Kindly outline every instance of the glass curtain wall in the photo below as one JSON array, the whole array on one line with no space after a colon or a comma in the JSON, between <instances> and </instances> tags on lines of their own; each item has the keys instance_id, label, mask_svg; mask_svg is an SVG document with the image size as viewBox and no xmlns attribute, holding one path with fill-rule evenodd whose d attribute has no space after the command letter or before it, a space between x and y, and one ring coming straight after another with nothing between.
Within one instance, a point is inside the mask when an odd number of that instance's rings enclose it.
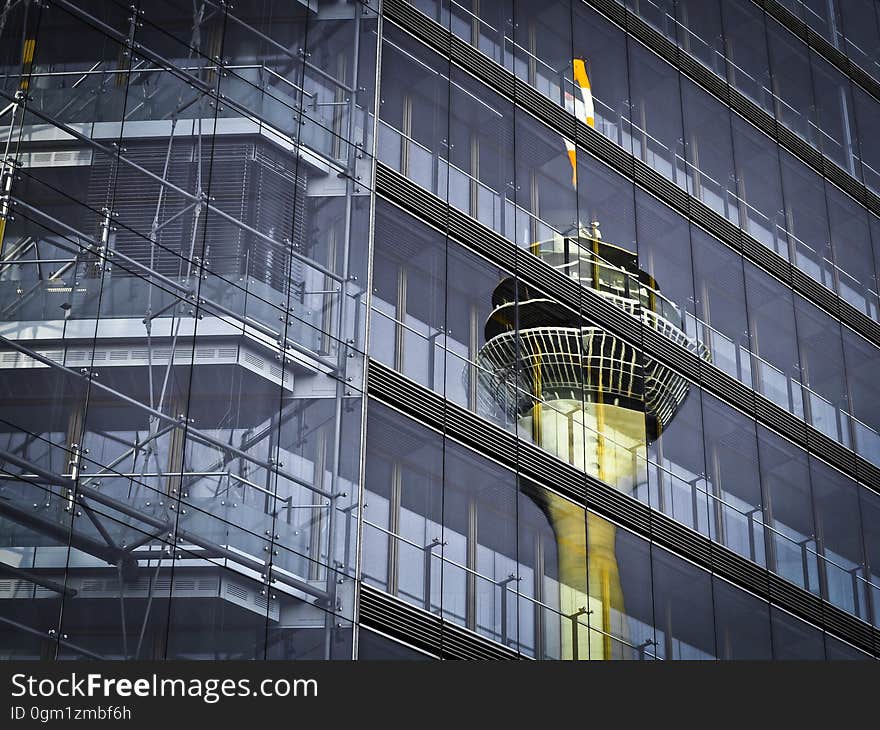
<instances>
[{"instance_id":1,"label":"glass curtain wall","mask_svg":"<svg viewBox=\"0 0 880 730\"><path fill-rule=\"evenodd\" d=\"M635 534L589 512L540 485L373 400L368 413L366 495L364 530L364 581L378 588L527 656L540 659L716 659L825 658L823 632Z\"/></svg>"},{"instance_id":2,"label":"glass curtain wall","mask_svg":"<svg viewBox=\"0 0 880 730\"><path fill-rule=\"evenodd\" d=\"M715 365L863 457L877 461L872 445L878 425L873 409L867 421L852 414L844 382L818 376L821 349L808 347L809 320L827 332L827 354L842 352L835 318L795 295L785 285L646 194L637 191L632 183L583 152L577 155L575 176L566 154L565 140L455 67L443 78L444 61L390 25L384 43L383 103L380 115L380 160L403 173L451 205L538 256L545 256L552 244L590 226L606 242L635 255L632 262L654 282L644 288L673 330L672 338L694 348ZM875 286L871 253L858 243L871 237L865 210L835 186L824 182L787 152L780 158L771 140L737 116L727 131L717 120L727 118L724 106L689 81L680 92L693 109L705 103L700 122L690 131L680 172L691 191L708 190L732 163L738 172L727 179L720 194L702 193L715 207L782 255L790 257L861 308L876 310L863 292ZM728 260L732 267L715 269L724 278L711 281L701 267ZM584 282L588 267L583 261L565 271ZM397 92L411 94L415 89L430 95L408 102ZM421 65L404 63L407 54L420 53ZM409 133L396 129L405 119L413 125ZM653 68L644 49L646 74ZM425 74L425 84L411 77ZM657 79L645 83L656 91ZM685 115L688 126L697 118ZM805 331L799 345L798 327Z\"/></svg>"},{"instance_id":3,"label":"glass curtain wall","mask_svg":"<svg viewBox=\"0 0 880 730\"><path fill-rule=\"evenodd\" d=\"M843 242L834 236L832 218L825 205L807 207L798 191L784 189L790 154L728 107L582 1L560 0L535 6L519 3L465 4L425 0L416 6L570 112L581 87L574 79L572 59L583 60L595 115L591 126L838 295L866 315L878 320L878 288L874 266L861 266L880 246L865 230ZM880 103L753 4L730 0L703 2L628 2L631 9L675 41L683 51L693 56L852 176L879 192L873 130ZM841 194L814 169L799 164L803 185L831 199ZM509 220L502 225L500 211L494 215L493 228L514 239ZM484 196L503 198L508 191L495 187ZM531 203L519 182L519 205Z\"/></svg>"},{"instance_id":4,"label":"glass curtain wall","mask_svg":"<svg viewBox=\"0 0 880 730\"><path fill-rule=\"evenodd\" d=\"M457 404L543 448L743 556L865 620L871 620L867 597L876 581L858 549L858 520L844 520L838 511L871 491L756 423L754 419L693 385L659 433L651 431L650 401L644 397L637 409L645 424L638 441L629 443L628 469L623 469L624 435L611 436L605 423L589 418L589 387L577 409L572 401L544 395L544 436L534 429L534 392L524 392L522 373L534 373L527 344L501 376L484 354L493 349L493 298L498 296L499 282L512 282L513 276L380 198L377 202L374 258L375 288L371 318L371 356ZM672 213L655 199L639 193L636 210L639 240L653 241L639 260L658 280L662 274L698 293L689 316L707 316L716 328L718 364L733 370L744 366L771 396L798 404L827 434L837 433L839 414L850 400L844 375L848 361L865 362L846 352L841 330L804 299L789 300L784 310L767 274L743 270L741 259L728 249L730 260L718 255L708 234L693 228L693 275L668 253L661 232L688 237L688 227L678 233L663 216ZM506 317L520 320L520 338L530 338L532 311L527 289L521 286L522 298ZM601 469L590 444L604 435L618 459L616 469ZM564 446L546 436L549 420L563 413L567 401L569 442ZM529 415L509 406L517 394L533 399ZM786 379L770 363L802 363ZM804 378L803 387L789 388L796 372ZM832 525L848 525L853 543ZM863 404L873 398L865 385L860 393ZM766 359L758 360L748 348L753 347ZM545 311L554 306L547 297Z\"/></svg>"},{"instance_id":5,"label":"glass curtain wall","mask_svg":"<svg viewBox=\"0 0 880 730\"><path fill-rule=\"evenodd\" d=\"M1 133L6 153L2 175L15 212L0 230L0 345L4 370L0 414L2 563L16 577L0 623L4 653L20 658L351 658L362 408L364 342L378 23L373 4L194 3L82 2L8 5L2 10Z\"/></svg>"}]
</instances>

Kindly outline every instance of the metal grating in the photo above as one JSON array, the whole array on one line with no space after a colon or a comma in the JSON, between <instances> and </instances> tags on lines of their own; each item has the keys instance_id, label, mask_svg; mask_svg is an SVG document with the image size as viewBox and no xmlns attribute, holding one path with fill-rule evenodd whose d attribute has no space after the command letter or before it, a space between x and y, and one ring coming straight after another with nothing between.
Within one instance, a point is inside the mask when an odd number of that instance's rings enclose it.
<instances>
[{"instance_id":1,"label":"metal grating","mask_svg":"<svg viewBox=\"0 0 880 730\"><path fill-rule=\"evenodd\" d=\"M825 603L824 608L824 623L827 628L845 637L869 651L873 651L873 630L870 624L832 605Z\"/></svg>"},{"instance_id":2,"label":"metal grating","mask_svg":"<svg viewBox=\"0 0 880 730\"><path fill-rule=\"evenodd\" d=\"M800 444L807 446L806 430L807 426L803 421L777 405L759 393L755 393L754 399L755 403L754 407L756 416L761 421L769 425Z\"/></svg>"},{"instance_id":3,"label":"metal grating","mask_svg":"<svg viewBox=\"0 0 880 730\"><path fill-rule=\"evenodd\" d=\"M695 59L683 52L680 52L676 63L680 70L697 82L726 104L730 104L730 97L728 85L725 81Z\"/></svg>"},{"instance_id":4,"label":"metal grating","mask_svg":"<svg viewBox=\"0 0 880 730\"><path fill-rule=\"evenodd\" d=\"M679 54L677 46L672 42L656 31L645 21L639 16L627 11L626 16L626 30L653 50L660 56L672 64L677 65Z\"/></svg>"},{"instance_id":5,"label":"metal grating","mask_svg":"<svg viewBox=\"0 0 880 730\"><path fill-rule=\"evenodd\" d=\"M627 12L621 3L610 0L591 0L591 4L617 23L622 27L626 24L627 16Z\"/></svg>"},{"instance_id":6,"label":"metal grating","mask_svg":"<svg viewBox=\"0 0 880 730\"><path fill-rule=\"evenodd\" d=\"M519 443L518 465L520 472L530 477L547 484L557 491L582 504L586 502L585 474L579 470L545 452L535 445L528 443Z\"/></svg>"},{"instance_id":7,"label":"metal grating","mask_svg":"<svg viewBox=\"0 0 880 730\"><path fill-rule=\"evenodd\" d=\"M442 397L431 391L418 385L404 376L374 359L370 359L368 364L367 387L368 393L398 408L421 421L437 428L442 428L445 420L446 403Z\"/></svg>"},{"instance_id":8,"label":"metal grating","mask_svg":"<svg viewBox=\"0 0 880 730\"><path fill-rule=\"evenodd\" d=\"M510 98L515 94L513 80L505 74L503 68L496 64L486 64L482 62L483 56L480 51L456 36L452 35L449 39L452 51L452 57L470 69L479 69L478 77L491 85Z\"/></svg>"},{"instance_id":9,"label":"metal grating","mask_svg":"<svg viewBox=\"0 0 880 730\"><path fill-rule=\"evenodd\" d=\"M731 87L728 101L731 108L750 121L760 129L772 137L776 136L777 128L777 123L774 117L772 116L746 96L744 96L735 89Z\"/></svg>"},{"instance_id":10,"label":"metal grating","mask_svg":"<svg viewBox=\"0 0 880 730\"><path fill-rule=\"evenodd\" d=\"M622 172L629 178L634 178L634 162L635 158L618 145L599 132L585 124L578 121L576 128L576 142L587 151L616 169Z\"/></svg>"},{"instance_id":11,"label":"metal grating","mask_svg":"<svg viewBox=\"0 0 880 730\"><path fill-rule=\"evenodd\" d=\"M769 588L768 580L769 570L755 563L724 546L711 542L711 567L713 571L761 595L767 595Z\"/></svg>"},{"instance_id":12,"label":"metal grating","mask_svg":"<svg viewBox=\"0 0 880 730\"><path fill-rule=\"evenodd\" d=\"M691 559L707 568L711 569L711 542L707 537L689 528L661 513L655 511L650 513L651 523L650 532L652 539L659 543L685 554Z\"/></svg>"},{"instance_id":13,"label":"metal grating","mask_svg":"<svg viewBox=\"0 0 880 730\"><path fill-rule=\"evenodd\" d=\"M839 314L842 320L866 338L876 343L880 343L880 323L867 317L848 302L842 299L838 299L837 303Z\"/></svg>"},{"instance_id":14,"label":"metal grating","mask_svg":"<svg viewBox=\"0 0 880 730\"><path fill-rule=\"evenodd\" d=\"M520 658L519 654L513 650L470 631L456 624L443 620L442 625L442 635L441 658L446 659L491 660L515 660Z\"/></svg>"},{"instance_id":15,"label":"metal grating","mask_svg":"<svg viewBox=\"0 0 880 730\"><path fill-rule=\"evenodd\" d=\"M413 33L442 52L448 53L450 49L449 41L451 36L447 30L424 14L412 4L403 0L383 0L383 14L387 17L391 18L404 25Z\"/></svg>"},{"instance_id":16,"label":"metal grating","mask_svg":"<svg viewBox=\"0 0 880 730\"><path fill-rule=\"evenodd\" d=\"M839 308L846 303L842 300L838 298L836 294L809 277L799 269L795 267L791 267L791 280L795 287L813 301L832 313L839 312ZM854 312L858 311L853 308Z\"/></svg>"},{"instance_id":17,"label":"metal grating","mask_svg":"<svg viewBox=\"0 0 880 730\"><path fill-rule=\"evenodd\" d=\"M829 461L845 468L853 474L856 469L856 457L854 453L847 449L839 443L813 427L808 425L806 429L806 437L809 450L821 456Z\"/></svg>"},{"instance_id":18,"label":"metal grating","mask_svg":"<svg viewBox=\"0 0 880 730\"><path fill-rule=\"evenodd\" d=\"M439 656L441 645L441 623L439 618L425 611L410 605L365 583L360 583L359 617L360 623L365 626L378 629L392 637L397 638L435 655Z\"/></svg>"},{"instance_id":19,"label":"metal grating","mask_svg":"<svg viewBox=\"0 0 880 730\"><path fill-rule=\"evenodd\" d=\"M523 252L517 248L514 244L453 207L449 212L449 232L463 241L473 242L471 247L502 267L512 271L516 269L518 259Z\"/></svg>"},{"instance_id":20,"label":"metal grating","mask_svg":"<svg viewBox=\"0 0 880 730\"><path fill-rule=\"evenodd\" d=\"M880 468L862 457L856 455L856 473L859 479L865 484L872 487L876 491L880 492Z\"/></svg>"},{"instance_id":21,"label":"metal grating","mask_svg":"<svg viewBox=\"0 0 880 730\"><path fill-rule=\"evenodd\" d=\"M821 172L822 162L822 155L818 150L788 128L781 125L777 126L776 136L780 143L798 157L816 170Z\"/></svg>"},{"instance_id":22,"label":"metal grating","mask_svg":"<svg viewBox=\"0 0 880 730\"><path fill-rule=\"evenodd\" d=\"M625 494L614 489L590 475L586 475L586 504L593 510L612 520L620 523L638 532L646 537L650 537L650 528L653 515L647 505Z\"/></svg>"},{"instance_id":23,"label":"metal grating","mask_svg":"<svg viewBox=\"0 0 880 730\"><path fill-rule=\"evenodd\" d=\"M513 432L497 427L491 428L486 421L475 414L462 408L454 408L447 411L447 427L451 433L456 433L458 440L480 448L491 448L497 454L506 454L508 464L515 467L518 444L516 437Z\"/></svg>"},{"instance_id":24,"label":"metal grating","mask_svg":"<svg viewBox=\"0 0 880 730\"><path fill-rule=\"evenodd\" d=\"M633 158L633 176L636 182L662 199L666 203L671 205L687 217L690 207L691 201L687 193L638 158Z\"/></svg>"},{"instance_id":25,"label":"metal grating","mask_svg":"<svg viewBox=\"0 0 880 730\"><path fill-rule=\"evenodd\" d=\"M513 660L521 658L515 651L403 601L362 582L360 588L359 613L362 626L374 628L392 637L397 638L443 659L496 660Z\"/></svg>"},{"instance_id":26,"label":"metal grating","mask_svg":"<svg viewBox=\"0 0 880 730\"><path fill-rule=\"evenodd\" d=\"M824 625L823 616L823 605L820 598L773 573L768 573L769 598L795 613L819 625Z\"/></svg>"},{"instance_id":27,"label":"metal grating","mask_svg":"<svg viewBox=\"0 0 880 730\"><path fill-rule=\"evenodd\" d=\"M792 284L792 268L787 260L749 236L742 234L741 236L743 253L751 260L787 284Z\"/></svg>"},{"instance_id":28,"label":"metal grating","mask_svg":"<svg viewBox=\"0 0 880 730\"><path fill-rule=\"evenodd\" d=\"M439 198L430 194L381 162L376 162L376 190L381 194L424 219L441 228L447 228L449 221L449 209L447 204Z\"/></svg>"},{"instance_id":29,"label":"metal grating","mask_svg":"<svg viewBox=\"0 0 880 730\"><path fill-rule=\"evenodd\" d=\"M688 350L682 353L683 348L679 347L668 338L650 328L643 328L643 343L646 351L650 351L653 355L657 355L661 361L671 366L692 380L698 380L700 371L700 358Z\"/></svg>"},{"instance_id":30,"label":"metal grating","mask_svg":"<svg viewBox=\"0 0 880 730\"><path fill-rule=\"evenodd\" d=\"M576 118L568 112L564 108L553 102L530 85L515 77L514 96L517 105L531 112L540 119L551 125L563 135L570 139L575 137Z\"/></svg>"},{"instance_id":31,"label":"metal grating","mask_svg":"<svg viewBox=\"0 0 880 730\"><path fill-rule=\"evenodd\" d=\"M865 187L851 176L836 163L828 159L823 157L822 162L822 171L825 176L854 198L861 204L866 204Z\"/></svg>"}]
</instances>

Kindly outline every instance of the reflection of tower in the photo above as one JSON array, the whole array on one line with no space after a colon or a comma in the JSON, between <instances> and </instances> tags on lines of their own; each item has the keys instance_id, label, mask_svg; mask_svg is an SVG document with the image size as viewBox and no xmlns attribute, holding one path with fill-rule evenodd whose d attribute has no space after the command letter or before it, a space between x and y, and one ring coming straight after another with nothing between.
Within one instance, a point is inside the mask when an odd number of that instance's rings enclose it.
<instances>
[{"instance_id":1,"label":"reflection of tower","mask_svg":"<svg viewBox=\"0 0 880 730\"><path fill-rule=\"evenodd\" d=\"M656 438L672 418L688 393L687 381L624 340L596 326L586 326L574 312L509 276L493 292L493 310L485 326L486 343L479 353L481 392L518 424L541 447L627 494L646 479L645 443ZM541 505L555 531L558 548L561 622L562 654L566 657L612 658L623 655L624 644L613 645L611 636L626 638L622 627L623 595L615 553L615 526L589 514L586 540L569 537L579 533L564 523L571 518L549 503ZM531 245L532 252L550 265L672 339L708 358L707 350L685 336L680 310L662 295L652 277L637 268L636 255L602 241L597 222L589 231L582 229L577 237L558 237ZM581 573L587 563L587 577Z\"/></svg>"}]
</instances>

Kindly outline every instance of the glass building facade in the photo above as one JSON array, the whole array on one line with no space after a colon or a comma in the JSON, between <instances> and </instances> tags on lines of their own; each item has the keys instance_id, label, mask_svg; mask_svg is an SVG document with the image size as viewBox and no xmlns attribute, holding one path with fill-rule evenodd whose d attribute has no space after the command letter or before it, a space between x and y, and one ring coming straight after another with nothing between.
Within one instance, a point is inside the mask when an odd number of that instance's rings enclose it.
<instances>
[{"instance_id":1,"label":"glass building facade","mask_svg":"<svg viewBox=\"0 0 880 730\"><path fill-rule=\"evenodd\" d=\"M870 0L496 0L196 0L43 0L18 0L0 11L0 657L40 659L871 659L880 652L880 145L880 5Z\"/></svg>"}]
</instances>

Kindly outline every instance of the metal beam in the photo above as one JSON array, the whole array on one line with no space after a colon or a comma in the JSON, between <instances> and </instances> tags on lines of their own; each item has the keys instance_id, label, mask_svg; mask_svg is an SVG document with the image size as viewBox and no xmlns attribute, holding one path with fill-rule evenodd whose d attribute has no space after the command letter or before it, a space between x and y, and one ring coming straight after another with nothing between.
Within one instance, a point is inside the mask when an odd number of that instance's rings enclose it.
<instances>
[{"instance_id":1,"label":"metal beam","mask_svg":"<svg viewBox=\"0 0 880 730\"><path fill-rule=\"evenodd\" d=\"M66 597L73 597L77 595L77 591L62 584L41 576L32 569L24 569L0 561L0 575L3 575L22 579L56 592Z\"/></svg>"},{"instance_id":2,"label":"metal beam","mask_svg":"<svg viewBox=\"0 0 880 730\"><path fill-rule=\"evenodd\" d=\"M70 526L66 527L57 522L41 517L37 511L25 509L16 505L12 501L5 499L0 499L0 514L7 517L17 523L49 537L64 545L72 547L103 560L109 565L116 565L119 558L119 551L114 551L104 543L82 535L78 533ZM6 473L13 477L30 483L37 488L42 488L35 483L0 468L0 473Z\"/></svg>"},{"instance_id":3,"label":"metal beam","mask_svg":"<svg viewBox=\"0 0 880 730\"><path fill-rule=\"evenodd\" d=\"M100 660L106 660L106 657L95 653L63 638L57 638L26 625L8 618L0 616L0 622L12 626L21 631L32 634L41 638L56 641L61 645L70 648L79 653L90 658Z\"/></svg>"},{"instance_id":4,"label":"metal beam","mask_svg":"<svg viewBox=\"0 0 880 730\"><path fill-rule=\"evenodd\" d=\"M50 367L65 373L71 377L90 382L91 386L136 407L160 420L177 428L184 428L193 439L215 447L222 451L231 453L249 462L270 470L276 470L279 475L290 481L300 485L328 499L336 498L334 494L319 489L305 480L285 471L279 469L274 465L225 442L201 431L190 424L179 420L154 409L127 395L107 386L88 376L77 372L40 354L21 344L0 334L0 341L13 349ZM5 452L0 452L0 459Z\"/></svg>"},{"instance_id":5,"label":"metal beam","mask_svg":"<svg viewBox=\"0 0 880 730\"><path fill-rule=\"evenodd\" d=\"M329 594L305 581L291 576L274 572L271 565L242 554L220 545L194 532L178 527L175 533L178 542L195 545L213 554L246 567L259 573L268 575L279 582L325 601ZM52 535L108 562L114 566L123 553L127 559L130 555L127 551L109 549L106 545L76 534L72 527L65 529L56 523L40 518L32 513L17 507L8 500L0 500L0 513L8 515L19 523L42 528L41 532ZM106 494L80 484L76 490L77 496L105 506L120 513L133 518L157 530L167 528L167 522L137 509ZM6 460L41 475L48 482L74 488L76 482L63 476L53 474L4 450L0 450L0 460ZM0 468L11 476L26 481L30 480Z\"/></svg>"}]
</instances>

